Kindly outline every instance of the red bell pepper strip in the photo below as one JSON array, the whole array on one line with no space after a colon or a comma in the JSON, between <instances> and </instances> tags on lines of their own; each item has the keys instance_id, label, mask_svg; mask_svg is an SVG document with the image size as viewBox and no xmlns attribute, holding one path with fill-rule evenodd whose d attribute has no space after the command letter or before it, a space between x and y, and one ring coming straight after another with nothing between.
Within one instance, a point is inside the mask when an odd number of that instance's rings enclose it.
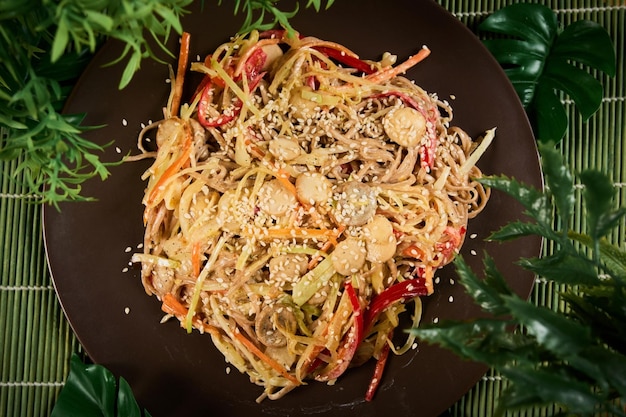
<instances>
[{"instance_id":1,"label":"red bell pepper strip","mask_svg":"<svg viewBox=\"0 0 626 417\"><path fill-rule=\"evenodd\" d=\"M315 379L319 381L327 381L335 379L339 377L347 370L360 342L356 337L358 331L356 320L353 323L351 328L341 341L337 352L338 358L334 367L315 376Z\"/></svg>"},{"instance_id":2,"label":"red bell pepper strip","mask_svg":"<svg viewBox=\"0 0 626 417\"><path fill-rule=\"evenodd\" d=\"M276 38L280 39L284 39L287 32L286 30L282 29L270 29L260 32L259 33L259 38L262 39L276 39Z\"/></svg>"},{"instance_id":3,"label":"red bell pepper strip","mask_svg":"<svg viewBox=\"0 0 626 417\"><path fill-rule=\"evenodd\" d=\"M428 289L425 284L426 282L424 278L420 277L403 281L395 284L387 288L372 299L365 313L364 322L364 327L366 334L370 330L380 313L386 309L390 305L394 303L407 301L416 297L428 295Z\"/></svg>"},{"instance_id":4,"label":"red bell pepper strip","mask_svg":"<svg viewBox=\"0 0 626 417\"><path fill-rule=\"evenodd\" d=\"M222 114L213 118L207 118L207 108L211 105L213 94L213 85L212 81L208 81L202 91L200 100L198 104L198 121L205 127L216 127L221 126L233 120L239 113L243 104L239 98L233 103L232 110L229 114L222 113Z\"/></svg>"},{"instance_id":5,"label":"red bell pepper strip","mask_svg":"<svg viewBox=\"0 0 626 417\"><path fill-rule=\"evenodd\" d=\"M386 362L389 355L390 347L388 343L385 343L380 353L380 355L376 363L375 369L369 385L365 396L365 400L369 402L373 399L375 393L381 381Z\"/></svg>"},{"instance_id":6,"label":"red bell pepper strip","mask_svg":"<svg viewBox=\"0 0 626 417\"><path fill-rule=\"evenodd\" d=\"M365 331L368 332L381 312L385 310L390 305L396 302L406 301L418 296L428 295L428 291L423 278L419 278L411 279L395 284L388 288L373 298L366 313L364 324ZM380 353L373 376L366 392L365 401L371 401L381 381L384 369L389 353L390 348L388 343L385 343Z\"/></svg>"},{"instance_id":7,"label":"red bell pepper strip","mask_svg":"<svg viewBox=\"0 0 626 417\"><path fill-rule=\"evenodd\" d=\"M357 70L362 73L369 74L376 72L376 68L375 68L370 64L360 59L346 54L339 50L330 47L324 46L316 46L314 48L328 57L337 61L349 67Z\"/></svg>"},{"instance_id":8,"label":"red bell pepper strip","mask_svg":"<svg viewBox=\"0 0 626 417\"><path fill-rule=\"evenodd\" d=\"M438 242L436 245L436 249L443 255L444 259L443 263L446 264L452 260L454 251L460 246L463 237L466 231L466 226L461 226L458 230L448 225L442 234L449 236L449 239L443 242Z\"/></svg>"},{"instance_id":9,"label":"red bell pepper strip","mask_svg":"<svg viewBox=\"0 0 626 417\"><path fill-rule=\"evenodd\" d=\"M212 82L208 81L202 92L202 95L198 104L198 120L204 127L217 127L228 123L238 116L243 105L242 101L238 97L233 103L232 110L229 114L224 113L214 118L207 118L207 109L210 105L212 101L212 93L213 89ZM252 80L251 78L249 87L251 92L254 91L265 74L265 72L257 74Z\"/></svg>"},{"instance_id":10,"label":"red bell pepper strip","mask_svg":"<svg viewBox=\"0 0 626 417\"><path fill-rule=\"evenodd\" d=\"M267 58L267 54L259 47L254 50L248 58L245 63L243 69L245 73L249 80L254 79L259 75L263 68L266 62Z\"/></svg>"},{"instance_id":11,"label":"red bell pepper strip","mask_svg":"<svg viewBox=\"0 0 626 417\"><path fill-rule=\"evenodd\" d=\"M436 151L438 141L434 127L429 128L429 141L427 145L422 145L419 150L420 160L420 166L425 169L429 170L434 167Z\"/></svg>"},{"instance_id":12,"label":"red bell pepper strip","mask_svg":"<svg viewBox=\"0 0 626 417\"><path fill-rule=\"evenodd\" d=\"M353 358L356 351L364 336L364 314L357 294L349 278L344 284L344 288L353 308L353 323L351 329L343 338L337 351L339 359L338 359L335 367L316 376L316 380L321 381L326 381L335 379L342 375L348 367Z\"/></svg>"},{"instance_id":13,"label":"red bell pepper strip","mask_svg":"<svg viewBox=\"0 0 626 417\"><path fill-rule=\"evenodd\" d=\"M353 315L356 326L355 327L356 334L355 337L357 344L361 342L363 335L364 320L362 308L355 290L352 284L350 278L344 283L344 288L350 300L351 304L353 308Z\"/></svg>"},{"instance_id":14,"label":"red bell pepper strip","mask_svg":"<svg viewBox=\"0 0 626 417\"><path fill-rule=\"evenodd\" d=\"M306 79L306 85L313 90L317 90L318 88L318 84L317 80L315 76L308 76Z\"/></svg>"},{"instance_id":15,"label":"red bell pepper strip","mask_svg":"<svg viewBox=\"0 0 626 417\"><path fill-rule=\"evenodd\" d=\"M377 93L369 98L373 98L398 97L404 104L417 110L428 120L428 115L421 105L414 99L408 95L404 93L397 91L388 91L387 92Z\"/></svg>"}]
</instances>

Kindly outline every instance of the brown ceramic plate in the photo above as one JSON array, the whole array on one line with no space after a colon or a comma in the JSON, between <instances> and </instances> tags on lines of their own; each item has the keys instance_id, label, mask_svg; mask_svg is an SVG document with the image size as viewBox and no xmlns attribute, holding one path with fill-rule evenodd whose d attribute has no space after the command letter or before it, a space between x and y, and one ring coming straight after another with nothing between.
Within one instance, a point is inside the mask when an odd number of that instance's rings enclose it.
<instances>
[{"instance_id":1,"label":"brown ceramic plate","mask_svg":"<svg viewBox=\"0 0 626 417\"><path fill-rule=\"evenodd\" d=\"M173 321L161 325L160 302L144 293L137 268L128 266L131 254L143 238L141 201L145 184L139 179L149 161L114 166L107 181L93 180L86 183L83 194L97 198L97 202L61 204L61 211L46 207L44 211L45 238L49 263L58 296L75 333L91 358L129 381L141 405L155 417L176 416L312 415L339 416L418 415L435 417L447 409L481 378L486 369L480 365L464 362L444 350L423 344L403 356L391 358L374 402L364 403L364 394L373 370L373 363L351 370L333 386L316 383L301 387L279 401L254 402L262 390L236 371L227 373L228 366L207 335L188 334ZM498 127L496 140L478 164L487 174L505 174L540 187L541 175L534 141L525 114L503 72L471 32L436 3L426 0L339 0L327 11L320 13L302 9L292 23L300 32L343 43L363 57L375 59L387 50L404 59L426 43L433 52L430 57L407 74L421 86L447 100L454 95L455 123L475 136L494 126ZM169 91L167 66L146 61L130 86L119 92L118 87L122 66L102 67L120 53L120 43L107 43L82 76L67 104L66 113L87 113L86 124L107 126L89 133L86 137L100 144L116 141L105 151L104 160L114 161L134 149L141 123L159 119ZM509 221L521 218L522 208L504 195L495 192L485 212L469 224L468 236L477 234L477 238L467 239L462 252L476 271L481 270L481 253L487 248L517 292L527 297L532 285L532 277L512 265L519 257L537 256L541 243L535 239L518 240L505 245L484 243L483 238ZM242 20L233 17L231 4L218 7L212 4L203 12L192 13L184 19L184 29L192 34L192 57L203 56L238 30ZM450 266L439 273L441 280L434 295L425 300L424 321L473 318L479 313L455 279L454 269ZM170 50L177 51L175 39Z\"/></svg>"}]
</instances>

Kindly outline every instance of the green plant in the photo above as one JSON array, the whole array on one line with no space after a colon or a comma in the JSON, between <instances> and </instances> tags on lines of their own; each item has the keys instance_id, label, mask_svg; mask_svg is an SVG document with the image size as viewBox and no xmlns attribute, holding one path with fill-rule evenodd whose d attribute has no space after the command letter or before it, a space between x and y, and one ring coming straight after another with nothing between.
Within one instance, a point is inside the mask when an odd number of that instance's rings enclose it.
<instances>
[{"instance_id":1,"label":"green plant","mask_svg":"<svg viewBox=\"0 0 626 417\"><path fill-rule=\"evenodd\" d=\"M97 176L104 180L109 175L108 164L101 161L99 155L103 148L84 139L81 134L96 127L82 126L83 115L62 114L61 110L74 82L96 49L104 39L113 38L123 41L126 47L119 59L129 58L119 87L126 85L144 58L157 56L148 46L144 33L160 42L174 31L181 31L179 20L190 0L145 1L75 0L56 2L9 0L1 3L0 18L0 126L4 132L0 145L0 160L18 160L18 169L11 174L16 178L21 175L30 193L40 196L42 202L54 204L66 200L88 200L81 193L81 184L87 179Z\"/></svg>"},{"instance_id":2,"label":"green plant","mask_svg":"<svg viewBox=\"0 0 626 417\"><path fill-rule=\"evenodd\" d=\"M505 241L529 235L538 235L554 244L555 252L545 257L519 260L521 266L565 288L561 294L567 306L564 312L558 312L522 299L511 290L489 256L484 256L484 279L480 279L459 256L455 263L461 282L475 301L490 317L461 322L447 322L411 330L422 340L444 346L464 358L485 363L500 372L510 383L499 401L498 416L507 410L552 404L562 407L562 415L590 416L604 411L616 416L626 416L626 252L608 243L603 239L626 213L626 208L612 209L615 188L606 176L596 171L584 171L578 176L583 186L587 228L586 233L569 230L574 192L573 178L557 151L550 145L541 145L542 163L547 184L547 190L542 192L505 177L481 178L483 184L511 195L521 203L532 222L512 222L492 234L489 239L495 241ZM553 228L553 213L559 215L561 228ZM510 332L512 326L519 326L520 331Z\"/></svg>"},{"instance_id":3,"label":"green plant","mask_svg":"<svg viewBox=\"0 0 626 417\"><path fill-rule=\"evenodd\" d=\"M250 32L252 29L265 30L274 28L279 25L290 31L294 30L289 21L294 16L298 13L300 3L296 3L296 7L291 11L284 11L278 8L277 4L280 0L251 0L245 1L239 0L235 0L235 15L241 11L245 16L245 20L239 32L244 33ZM332 6L335 0L326 0L326 5L323 6L324 0L307 0L306 8L313 7L318 13L324 6L325 10ZM222 0L218 1L221 5Z\"/></svg>"},{"instance_id":4,"label":"green plant","mask_svg":"<svg viewBox=\"0 0 626 417\"><path fill-rule=\"evenodd\" d=\"M616 58L613 44L606 30L599 24L586 20L577 21L562 29L558 25L556 14L549 8L540 4L518 3L503 8L490 15L479 27L480 31L499 34L495 39L488 39L483 42L504 69L522 102L533 125L537 140L558 143L566 133L568 125L568 115L562 103L559 92L563 92L575 102L584 120L589 119L599 108L603 95L602 83L588 71L596 69L614 77L616 69Z\"/></svg>"}]
</instances>

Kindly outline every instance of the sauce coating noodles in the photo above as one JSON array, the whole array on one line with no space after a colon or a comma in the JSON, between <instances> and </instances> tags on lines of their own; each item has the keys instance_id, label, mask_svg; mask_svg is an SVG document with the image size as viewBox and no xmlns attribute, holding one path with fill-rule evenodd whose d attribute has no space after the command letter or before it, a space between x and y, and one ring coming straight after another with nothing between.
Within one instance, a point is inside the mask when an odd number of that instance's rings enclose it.
<instances>
[{"instance_id":1,"label":"sauce coating noodles","mask_svg":"<svg viewBox=\"0 0 626 417\"><path fill-rule=\"evenodd\" d=\"M475 144L463 130L451 126L452 108L401 75L429 54L427 47L397 66L389 53L379 61L363 61L341 44L274 31L235 37L191 68L205 75L190 103L180 105L183 71L178 71L163 119L145 130L156 128L157 152L143 151L155 161L143 177L148 183L143 201L145 208L145 250L133 258L142 265L142 281L147 293L158 296L168 317L176 317L184 328L208 333L229 363L265 389L258 400L279 398L294 388L312 381L333 382L349 368L375 358L380 364L365 397L371 400L389 351L400 354L412 348L412 337L399 349L390 342L401 313L408 309L415 327L421 316L420 297L434 292L433 274L452 260L464 241L467 222L482 210L490 193L473 179L482 176L476 163ZM483 140L491 140L494 131L489 131Z\"/></svg>"}]
</instances>

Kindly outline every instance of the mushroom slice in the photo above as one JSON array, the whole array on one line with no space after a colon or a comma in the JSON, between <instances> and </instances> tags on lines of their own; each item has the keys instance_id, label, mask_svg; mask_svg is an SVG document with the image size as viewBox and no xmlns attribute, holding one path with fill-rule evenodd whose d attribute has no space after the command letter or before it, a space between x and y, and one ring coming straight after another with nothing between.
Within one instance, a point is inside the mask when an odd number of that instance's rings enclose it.
<instances>
[{"instance_id":1,"label":"mushroom slice","mask_svg":"<svg viewBox=\"0 0 626 417\"><path fill-rule=\"evenodd\" d=\"M333 214L337 224L351 226L359 226L368 222L375 214L377 207L377 193L376 189L366 184L355 181L347 181L340 186L334 197L336 203Z\"/></svg>"},{"instance_id":2,"label":"mushroom slice","mask_svg":"<svg viewBox=\"0 0 626 417\"><path fill-rule=\"evenodd\" d=\"M280 304L275 304L264 307L257 315L255 321L255 332L259 341L264 345L270 347L279 347L286 346L288 340L282 332L293 333L297 330L297 321L295 315L290 307Z\"/></svg>"}]
</instances>

